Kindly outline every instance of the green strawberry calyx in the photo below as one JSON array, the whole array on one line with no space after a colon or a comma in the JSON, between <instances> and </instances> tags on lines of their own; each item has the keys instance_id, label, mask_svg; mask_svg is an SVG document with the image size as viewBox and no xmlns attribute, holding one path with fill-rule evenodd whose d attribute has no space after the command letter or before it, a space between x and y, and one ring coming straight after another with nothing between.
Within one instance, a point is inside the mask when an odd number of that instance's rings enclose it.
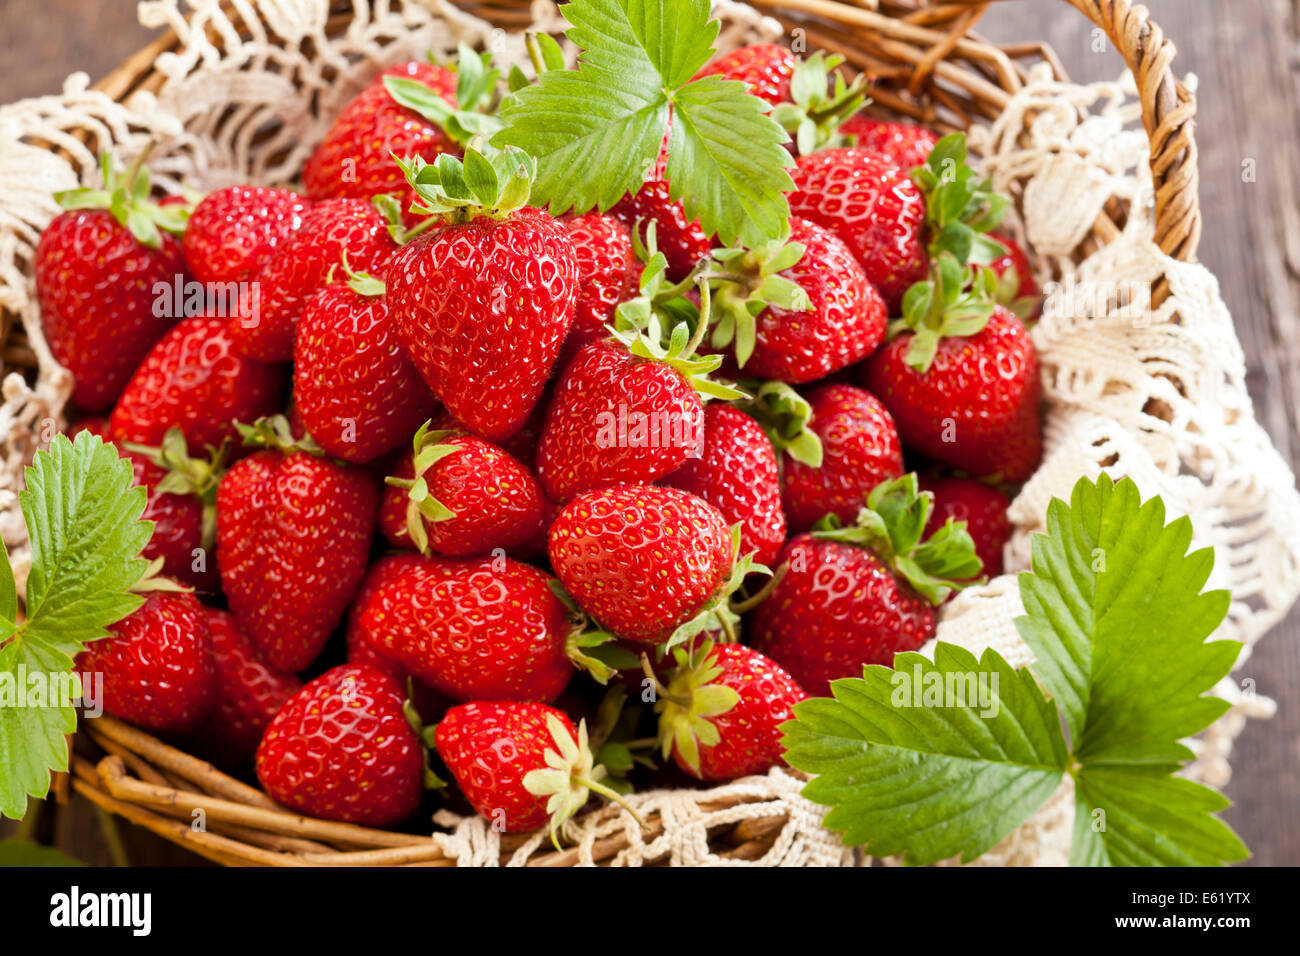
<instances>
[{"instance_id":1,"label":"green strawberry calyx","mask_svg":"<svg viewBox=\"0 0 1300 956\"><path fill-rule=\"evenodd\" d=\"M100 169L104 184L102 188L78 188L54 193L54 199L64 210L105 209L143 245L153 249L159 249L163 240L159 229L178 235L184 232L193 206L188 203L162 205L151 198L151 178L145 162L151 145L134 159L124 174L119 176L113 168L111 155L106 151L100 154Z\"/></svg>"},{"instance_id":2,"label":"green strawberry calyx","mask_svg":"<svg viewBox=\"0 0 1300 956\"><path fill-rule=\"evenodd\" d=\"M287 417L281 414L277 414L258 419L250 425L240 422L233 422L244 446L277 450L287 453L302 453L318 457L324 457L324 451L310 435L304 433L303 438L295 438L292 432L292 427Z\"/></svg>"},{"instance_id":3,"label":"green strawberry calyx","mask_svg":"<svg viewBox=\"0 0 1300 956\"><path fill-rule=\"evenodd\" d=\"M464 449L461 445L447 442L447 438L464 433L458 430L431 430L432 421L427 421L417 430L412 441L414 478L408 479L391 476L384 478L387 485L407 490L406 528L411 540L422 554L429 555L429 544L426 523L437 523L455 518L457 513L433 496L428 485L427 473L441 460Z\"/></svg>"},{"instance_id":4,"label":"green strawberry calyx","mask_svg":"<svg viewBox=\"0 0 1300 956\"><path fill-rule=\"evenodd\" d=\"M752 355L756 343L757 319L770 305L788 312L801 312L812 308L809 296L801 285L779 274L800 262L805 252L804 244L780 239L753 248L735 247L714 251L708 274L714 291L713 322L710 343L716 349L732 346L738 367L743 368Z\"/></svg>"},{"instance_id":5,"label":"green strawberry calyx","mask_svg":"<svg viewBox=\"0 0 1300 956\"><path fill-rule=\"evenodd\" d=\"M797 64L790 83L791 102L781 103L773 108L771 115L793 138L800 155L807 155L818 149L842 145L843 139L838 132L840 126L867 104L865 74L859 74L850 82L846 82L842 73L838 71L845 58L838 54L827 55L819 51Z\"/></svg>"},{"instance_id":6,"label":"green strawberry calyx","mask_svg":"<svg viewBox=\"0 0 1300 956\"><path fill-rule=\"evenodd\" d=\"M811 467L821 467L823 450L820 438L810 427L813 417L811 404L789 384L777 381L756 381L743 380L740 384L753 397L736 403L736 407L750 415L761 427L778 453L783 452L794 460Z\"/></svg>"},{"instance_id":7,"label":"green strawberry calyx","mask_svg":"<svg viewBox=\"0 0 1300 956\"><path fill-rule=\"evenodd\" d=\"M566 639L566 655L575 668L587 673L600 684L604 685L621 670L637 666L637 656L616 645L617 636L602 628L585 613L558 580L552 578L547 582L553 594L566 608L569 618L569 629Z\"/></svg>"},{"instance_id":8,"label":"green strawberry calyx","mask_svg":"<svg viewBox=\"0 0 1300 956\"><path fill-rule=\"evenodd\" d=\"M658 744L663 758L667 760L675 747L685 763L698 775L700 771L700 747L716 746L722 738L712 719L727 713L739 703L740 697L735 689L715 681L724 673L713 652L714 643L707 639L692 648L678 647L672 651L677 667L670 673L667 687L658 682L648 658L643 658L643 666L648 679L653 680L656 691L655 711L659 714Z\"/></svg>"},{"instance_id":9,"label":"green strawberry calyx","mask_svg":"<svg viewBox=\"0 0 1300 956\"><path fill-rule=\"evenodd\" d=\"M489 136L500 130L504 124L491 112L501 72L491 67L491 54L478 53L461 43L456 62L452 64L439 64L455 70L457 74L456 107L452 105L428 86L414 78L389 75L382 77L384 87L395 102L415 112L444 131L458 145L464 146L476 136Z\"/></svg>"},{"instance_id":10,"label":"green strawberry calyx","mask_svg":"<svg viewBox=\"0 0 1300 956\"><path fill-rule=\"evenodd\" d=\"M945 251L954 255L960 263L967 263L977 249L989 241L985 235L999 224L1010 204L1009 198L994 191L989 180L980 178L967 161L967 147L965 133L953 133L938 140L924 164L911 171L912 180L922 192L926 205L926 231L929 256L934 257Z\"/></svg>"},{"instance_id":11,"label":"green strawberry calyx","mask_svg":"<svg viewBox=\"0 0 1300 956\"><path fill-rule=\"evenodd\" d=\"M944 252L931 261L931 278L913 284L904 295L901 318L890 320L888 335L891 339L904 332L913 333L903 360L918 373L925 374L933 362L939 342L945 338L974 336L983 330L997 307L995 296L997 278L990 268L976 265L964 266L950 253Z\"/></svg>"},{"instance_id":12,"label":"green strawberry calyx","mask_svg":"<svg viewBox=\"0 0 1300 956\"><path fill-rule=\"evenodd\" d=\"M741 539L741 525L737 523L730 528L732 561L729 576L713 597L690 619L678 626L666 642L661 647L662 654L690 641L700 633L719 633L723 643L734 643L739 640L740 616L732 607L732 598L740 592L747 579L753 574L772 575L770 569L754 560L754 552L740 555Z\"/></svg>"},{"instance_id":13,"label":"green strawberry calyx","mask_svg":"<svg viewBox=\"0 0 1300 956\"><path fill-rule=\"evenodd\" d=\"M423 782L425 789L436 790L445 790L448 784L431 769L431 755L436 749L436 724L426 725L414 703L414 680L408 676L402 708L404 717L420 742L423 759Z\"/></svg>"},{"instance_id":14,"label":"green strawberry calyx","mask_svg":"<svg viewBox=\"0 0 1300 956\"><path fill-rule=\"evenodd\" d=\"M548 798L546 808L550 816L549 830L553 845L560 850L560 838L570 820L586 805L592 792L620 804L644 829L648 829L644 821L616 790L601 782L607 775L606 767L596 763L589 744L585 718L580 722L576 740L559 719L548 713L546 726L555 746L546 750L544 757L546 768L530 770L523 778L523 787L535 796Z\"/></svg>"},{"instance_id":15,"label":"green strawberry calyx","mask_svg":"<svg viewBox=\"0 0 1300 956\"><path fill-rule=\"evenodd\" d=\"M812 533L820 539L851 544L868 549L883 563L935 606L942 604L951 592L984 581L977 577L983 569L965 522L950 519L926 539L923 535L933 507L933 493L919 490L916 473L911 473L881 483L870 491L854 525L843 526L832 516L823 519Z\"/></svg>"},{"instance_id":16,"label":"green strawberry calyx","mask_svg":"<svg viewBox=\"0 0 1300 956\"><path fill-rule=\"evenodd\" d=\"M538 166L532 156L517 147L494 148L475 141L466 147L463 159L443 153L431 164L417 155L406 158L394 157L417 196L409 211L427 218L404 233L403 242L439 222L465 222L482 215L501 219L527 205Z\"/></svg>"},{"instance_id":17,"label":"green strawberry calyx","mask_svg":"<svg viewBox=\"0 0 1300 956\"><path fill-rule=\"evenodd\" d=\"M1030 322L1038 302L1037 297L1030 295L1022 296L1020 292L1024 278L1016 266L1012 264L1006 267L1001 274L996 276L996 284L993 294L994 300L1012 312L1025 323ZM970 263L981 266L991 266L993 262L1008 254L1011 250L995 236L981 236L981 241L971 253Z\"/></svg>"},{"instance_id":18,"label":"green strawberry calyx","mask_svg":"<svg viewBox=\"0 0 1300 956\"><path fill-rule=\"evenodd\" d=\"M368 273L355 271L349 264L346 249L341 256L341 263L346 278L343 280L352 291L365 298L373 298L385 295L386 285L383 280ZM331 267L327 275L327 283L334 283L336 265Z\"/></svg>"},{"instance_id":19,"label":"green strawberry calyx","mask_svg":"<svg viewBox=\"0 0 1300 956\"><path fill-rule=\"evenodd\" d=\"M617 683L608 687L598 706L590 736L590 746L597 762L606 768L607 775L602 782L625 796L634 789L625 776L637 765L652 770L656 769L656 764L649 750L657 745L657 738L634 739L643 709L638 705L628 706L628 689ZM633 666L640 667L640 659L629 653Z\"/></svg>"},{"instance_id":20,"label":"green strawberry calyx","mask_svg":"<svg viewBox=\"0 0 1300 956\"><path fill-rule=\"evenodd\" d=\"M165 470L166 474L154 487L154 493L193 496L202 503L201 534L201 547L210 553L216 541L216 495L218 484L225 471L231 443L228 439L215 449L209 448L207 458L194 458L188 453L187 442L181 429L174 427L167 431L158 447L123 441L123 448Z\"/></svg>"}]
</instances>

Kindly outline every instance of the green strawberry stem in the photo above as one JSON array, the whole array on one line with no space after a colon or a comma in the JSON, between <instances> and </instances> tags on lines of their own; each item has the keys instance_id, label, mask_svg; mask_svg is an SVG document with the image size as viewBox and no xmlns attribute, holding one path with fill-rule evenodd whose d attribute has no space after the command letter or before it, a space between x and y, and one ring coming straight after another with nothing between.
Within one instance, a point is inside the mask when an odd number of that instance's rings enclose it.
<instances>
[{"instance_id":1,"label":"green strawberry stem","mask_svg":"<svg viewBox=\"0 0 1300 956\"><path fill-rule=\"evenodd\" d=\"M408 676L405 698L402 705L403 714L408 724L416 734L421 746L423 762L423 780L425 789L445 790L448 784L431 769L431 753L435 751L436 743L435 739L436 725L425 725L423 720L413 702L414 690L414 680Z\"/></svg>"},{"instance_id":2,"label":"green strawberry stem","mask_svg":"<svg viewBox=\"0 0 1300 956\"><path fill-rule=\"evenodd\" d=\"M789 561L785 561L778 566L772 575L754 595L738 601L730 601L730 607L733 614L742 615L756 607L769 597L776 587L786 575L789 569Z\"/></svg>"},{"instance_id":3,"label":"green strawberry stem","mask_svg":"<svg viewBox=\"0 0 1300 956\"><path fill-rule=\"evenodd\" d=\"M244 445L278 450L286 453L299 452L318 457L324 457L324 451L311 436L306 434L299 440L292 435L292 427L286 416L278 414L261 418L250 425L240 422L234 422L235 427Z\"/></svg>"},{"instance_id":4,"label":"green strawberry stem","mask_svg":"<svg viewBox=\"0 0 1300 956\"><path fill-rule=\"evenodd\" d=\"M388 475L384 480L387 485L407 490L406 530L421 554L429 555L429 544L426 523L437 523L455 518L457 514L432 495L425 476L436 463L463 450L461 446L444 442L444 438L461 433L455 430L430 430L431 420L421 425L412 439L413 450L412 461L414 476L411 480Z\"/></svg>"},{"instance_id":5,"label":"green strawberry stem","mask_svg":"<svg viewBox=\"0 0 1300 956\"><path fill-rule=\"evenodd\" d=\"M921 375L928 371L934 359L939 342L944 338L973 336L984 329L997 306L994 298L997 280L991 269L973 265L964 267L952 253L942 252L931 261L931 278L916 283L909 288L902 302L903 316L890 322L888 335L891 339L904 331L914 333L903 360Z\"/></svg>"},{"instance_id":6,"label":"green strawberry stem","mask_svg":"<svg viewBox=\"0 0 1300 956\"><path fill-rule=\"evenodd\" d=\"M965 522L949 519L927 539L923 535L933 507L933 493L920 491L916 474L910 474L884 481L871 490L855 524L844 528L832 515L825 518L813 533L817 538L850 544L869 550L884 564L935 606L942 604L952 592L984 581L976 578L983 569Z\"/></svg>"},{"instance_id":7,"label":"green strawberry stem","mask_svg":"<svg viewBox=\"0 0 1300 956\"><path fill-rule=\"evenodd\" d=\"M347 280L347 285L355 292L363 297L372 298L384 295L386 288L385 281L365 272L358 272L352 269L348 261L346 248L341 255L341 261ZM327 279L328 284L333 282L335 266L331 266Z\"/></svg>"},{"instance_id":8,"label":"green strawberry stem","mask_svg":"<svg viewBox=\"0 0 1300 956\"><path fill-rule=\"evenodd\" d=\"M730 607L730 598L741 588L748 577L753 574L771 574L771 569L754 561L754 551L742 556L740 552L740 523L730 526L732 566L727 580L712 599L704 605L695 616L678 626L666 642L658 647L661 656L679 645L689 642L699 634L720 631L724 634L724 643L736 643L739 638L737 628L740 618Z\"/></svg>"}]
</instances>

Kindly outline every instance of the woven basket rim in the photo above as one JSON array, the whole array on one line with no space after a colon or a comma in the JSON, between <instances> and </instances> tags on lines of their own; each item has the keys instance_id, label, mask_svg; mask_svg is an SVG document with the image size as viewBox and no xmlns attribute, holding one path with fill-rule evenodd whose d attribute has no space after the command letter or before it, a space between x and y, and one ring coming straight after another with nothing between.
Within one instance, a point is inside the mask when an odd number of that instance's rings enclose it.
<instances>
[{"instance_id":1,"label":"woven basket rim","mask_svg":"<svg viewBox=\"0 0 1300 956\"><path fill-rule=\"evenodd\" d=\"M55 793L66 798L69 787L103 808L215 862L227 865L457 865L430 837L312 819L278 807L264 793L115 718L104 716L81 723L100 757L74 753L69 774L56 782ZM746 0L790 29L801 28L815 45L845 54L849 64L877 76L870 112L910 118L947 130L997 115L1028 76L1020 60L1030 56L1048 64L1058 80L1068 79L1050 45L1036 41L995 46L972 30L992 0ZM1151 167L1155 197L1154 240L1163 252L1183 262L1194 262L1201 229L1194 122L1195 98L1173 73L1174 47L1143 7L1128 0L1065 0L1105 32L1134 76L1151 147ZM171 27L94 85L95 89L120 102L139 90L157 91L164 78L153 66L160 54L177 49L180 39ZM763 856L786 823L785 817L761 817L730 826L717 837L727 848L718 855L747 861ZM468 0L456 6L508 30L531 23L529 0ZM1115 210L1107 209L1099 219L1083 252L1089 252L1119 234ZM566 866L577 862L576 850L534 854L527 865ZM596 862L606 862L627 846L626 838L614 837L594 849ZM528 838L528 834L502 834L503 860ZM351 4L332 4L331 20L348 18ZM852 46L853 31L869 30L874 42ZM191 826L194 810L204 810L206 828Z\"/></svg>"}]
</instances>

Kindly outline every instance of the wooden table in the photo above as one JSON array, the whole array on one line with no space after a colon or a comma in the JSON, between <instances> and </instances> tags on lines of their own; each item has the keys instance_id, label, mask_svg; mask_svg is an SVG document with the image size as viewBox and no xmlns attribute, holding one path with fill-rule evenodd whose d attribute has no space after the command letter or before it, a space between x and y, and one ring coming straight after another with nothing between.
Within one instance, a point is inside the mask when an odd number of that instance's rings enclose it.
<instances>
[{"instance_id":1,"label":"wooden table","mask_svg":"<svg viewBox=\"0 0 1300 956\"><path fill-rule=\"evenodd\" d=\"M1300 113L1300 0L1147 0L1154 19L1178 42L1178 71L1198 75L1201 194L1206 223L1199 258L1217 274L1246 353L1251 393L1260 419L1281 451L1300 470ZM1241 676L1255 679L1258 692L1277 698L1280 710L1273 722L1249 725L1234 755L1234 778L1227 791L1235 804L1226 815L1254 852L1254 864L1300 864L1300 699L1293 690L1300 681L1300 612L1293 612L1255 651ZM57 90L66 72L81 69L97 79L152 37L134 22L134 1L87 3L82 0L6 0L0 12L0 102ZM1123 67L1113 49L1096 51L1091 23L1057 0L1022 0L993 7L978 26L981 33L998 40L1046 39L1076 80L1114 79ZM58 840L89 862L109 862L89 813L60 818ZM186 858L179 849L145 843L135 853L137 861L164 862ZM1254 182L1243 182L1242 165L1249 159L1257 172Z\"/></svg>"}]
</instances>

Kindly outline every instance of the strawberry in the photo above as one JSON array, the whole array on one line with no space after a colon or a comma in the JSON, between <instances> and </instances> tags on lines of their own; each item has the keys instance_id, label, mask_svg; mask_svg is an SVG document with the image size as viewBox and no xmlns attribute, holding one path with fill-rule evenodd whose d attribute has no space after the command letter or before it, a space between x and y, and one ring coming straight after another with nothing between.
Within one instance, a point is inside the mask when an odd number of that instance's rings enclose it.
<instances>
[{"instance_id":1,"label":"strawberry","mask_svg":"<svg viewBox=\"0 0 1300 956\"><path fill-rule=\"evenodd\" d=\"M251 763L265 729L286 702L301 689L301 682L294 676L273 671L262 661L251 641L244 635L229 612L210 608L202 608L210 632L218 689L217 702L207 720L196 730L195 743L203 754L220 766L236 768Z\"/></svg>"},{"instance_id":2,"label":"strawberry","mask_svg":"<svg viewBox=\"0 0 1300 956\"><path fill-rule=\"evenodd\" d=\"M668 641L680 626L708 611L727 583L735 558L729 530L720 512L706 501L676 488L630 485L584 493L565 506L550 529L549 555L556 574L576 603L602 626L624 638L653 643Z\"/></svg>"},{"instance_id":3,"label":"strawberry","mask_svg":"<svg viewBox=\"0 0 1300 956\"><path fill-rule=\"evenodd\" d=\"M436 403L398 341L381 280L351 270L344 261L345 276L321 289L307 301L299 321L294 350L294 401L302 425L327 453L350 462L366 463L405 442L433 410Z\"/></svg>"},{"instance_id":4,"label":"strawberry","mask_svg":"<svg viewBox=\"0 0 1300 956\"><path fill-rule=\"evenodd\" d=\"M671 197L669 183L660 174L652 173L639 188L637 192L623 197L609 210L611 214L639 233L643 233L649 225L654 224L657 248L665 255L668 265L667 276L674 281L684 280L700 262L708 258L712 247L712 241L697 221L688 221L682 202Z\"/></svg>"},{"instance_id":5,"label":"strawberry","mask_svg":"<svg viewBox=\"0 0 1300 956\"><path fill-rule=\"evenodd\" d=\"M499 443L500 448L531 469L535 463L537 448L549 401L549 385L521 429L513 435ZM470 431L465 425L455 419L445 407L439 405L430 419L430 429L437 431Z\"/></svg>"},{"instance_id":6,"label":"strawberry","mask_svg":"<svg viewBox=\"0 0 1300 956\"><path fill-rule=\"evenodd\" d=\"M1034 472L1041 456L1040 404L1041 390L1037 353L1024 327L1012 313L992 302L993 276L986 270L963 270L950 254L936 260L934 280L908 296L901 333L863 365L862 382L888 406L904 443L945 464L979 476L997 476L1008 482L1024 481Z\"/></svg>"},{"instance_id":7,"label":"strawberry","mask_svg":"<svg viewBox=\"0 0 1300 956\"><path fill-rule=\"evenodd\" d=\"M509 558L455 559L428 557L393 570L375 585L360 613L359 628L374 651L400 664L408 673L455 700L521 700L554 701L574 673L566 648L570 631L568 610L552 591L548 574Z\"/></svg>"},{"instance_id":8,"label":"strawberry","mask_svg":"<svg viewBox=\"0 0 1300 956\"><path fill-rule=\"evenodd\" d=\"M537 458L538 477L551 500L562 504L590 489L630 483L647 483L668 475L692 457L698 457L703 439L703 408L693 383L694 375L689 359L673 362L656 360L652 352L640 347L638 355L620 343L597 340L581 348L560 377L544 423Z\"/></svg>"},{"instance_id":9,"label":"strawberry","mask_svg":"<svg viewBox=\"0 0 1300 956\"><path fill-rule=\"evenodd\" d=\"M903 460L898 433L886 407L870 393L850 385L832 384L819 387L807 395L811 418L809 429L820 439L821 451L820 463L815 465L800 461L787 452L783 473L783 502L790 529L804 532L829 513L847 523L855 520L870 491L882 481L903 474Z\"/></svg>"},{"instance_id":10,"label":"strawberry","mask_svg":"<svg viewBox=\"0 0 1300 956\"><path fill-rule=\"evenodd\" d=\"M631 232L625 224L612 216L591 212L582 215L566 216L560 220L568 231L576 253L578 270L578 289L574 318L564 348L569 357L586 343L608 336L607 324L613 321L615 310L619 304L635 296L639 289L642 265L635 252Z\"/></svg>"},{"instance_id":11,"label":"strawberry","mask_svg":"<svg viewBox=\"0 0 1300 956\"><path fill-rule=\"evenodd\" d=\"M111 636L90 642L77 658L74 670L80 674L103 674L103 708L107 712L148 730L169 734L185 733L203 720L216 702L217 682L209 628L199 602L189 593L160 590L149 593L138 609L108 629Z\"/></svg>"},{"instance_id":12,"label":"strawberry","mask_svg":"<svg viewBox=\"0 0 1300 956\"><path fill-rule=\"evenodd\" d=\"M267 727L256 754L257 777L268 795L284 806L319 818L381 827L404 820L417 810L423 791L425 758L420 739L405 715L402 691L391 678L366 665L341 665L312 680L287 701Z\"/></svg>"},{"instance_id":13,"label":"strawberry","mask_svg":"<svg viewBox=\"0 0 1300 956\"><path fill-rule=\"evenodd\" d=\"M512 550L536 537L541 531L545 505L540 487L527 468L497 446L462 432L430 431L427 424L415 433L413 456L405 456L382 495L379 528L394 547L413 547L427 554L431 550L443 555L467 557Z\"/></svg>"},{"instance_id":14,"label":"strawberry","mask_svg":"<svg viewBox=\"0 0 1300 956\"><path fill-rule=\"evenodd\" d=\"M191 213L183 238L184 255L190 271L201 283L243 282L251 280L281 244L299 230L312 203L291 190L257 186L237 185L217 190L204 197Z\"/></svg>"},{"instance_id":15,"label":"strawberry","mask_svg":"<svg viewBox=\"0 0 1300 956\"><path fill-rule=\"evenodd\" d=\"M699 459L689 461L664 479L662 483L692 493L717 508L727 525L740 524L742 554L752 553L757 564L771 565L785 539L786 521L783 513L777 460L771 443L757 422L747 414L729 405L711 404L705 409L704 452Z\"/></svg>"},{"instance_id":16,"label":"strawberry","mask_svg":"<svg viewBox=\"0 0 1300 956\"><path fill-rule=\"evenodd\" d=\"M283 369L248 360L238 353L226 318L212 316L197 316L182 320L152 348L127 385L110 418L109 432L114 441L158 446L169 429L180 428L192 454L208 446L215 448L236 435L235 421L250 421L280 410L284 388Z\"/></svg>"},{"instance_id":17,"label":"strawberry","mask_svg":"<svg viewBox=\"0 0 1300 956\"><path fill-rule=\"evenodd\" d=\"M419 210L437 214L426 221L434 224L404 247L393 260L388 277L388 296L400 338L416 367L453 416L477 434L493 442L507 439L522 428L542 393L571 322L577 296L577 262L573 244L563 226L543 211L523 205L537 168L532 158L515 149L492 153L490 159L471 148L465 161L484 177L479 196L471 193L460 164L444 155L435 166L426 166L417 158L405 168L425 204Z\"/></svg>"},{"instance_id":18,"label":"strawberry","mask_svg":"<svg viewBox=\"0 0 1300 956\"><path fill-rule=\"evenodd\" d=\"M476 135L488 137L502 125L495 117L484 113L494 98L500 71L490 68L490 54L478 54L461 44L455 69L421 61L408 61L386 69L346 106L304 167L303 180L308 195L314 198L345 197L369 198L383 194L403 196L398 205L405 211L417 197L393 156L433 161L441 154L460 156L462 148ZM409 226L417 223L420 217L408 212L404 217Z\"/></svg>"},{"instance_id":19,"label":"strawberry","mask_svg":"<svg viewBox=\"0 0 1300 956\"><path fill-rule=\"evenodd\" d=\"M292 360L296 325L308 299L330 281L330 276L345 254L356 271L381 273L397 246L388 231L388 221L375 205L363 199L341 198L319 201L304 215L301 227L284 241L253 277L258 297L250 315L231 316L230 331L240 354L266 363Z\"/></svg>"},{"instance_id":20,"label":"strawberry","mask_svg":"<svg viewBox=\"0 0 1300 956\"><path fill-rule=\"evenodd\" d=\"M925 163L939 137L929 129L912 123L883 121L860 113L846 120L839 130L841 135L854 138L852 145L868 150L884 158L906 172Z\"/></svg>"},{"instance_id":21,"label":"strawberry","mask_svg":"<svg viewBox=\"0 0 1300 956\"><path fill-rule=\"evenodd\" d=\"M743 47L715 58L698 72L694 78L698 80L706 76L719 75L725 79L743 82L747 84L751 93L773 105L789 100L791 80L796 70L797 59L790 50L775 44L756 44Z\"/></svg>"},{"instance_id":22,"label":"strawberry","mask_svg":"<svg viewBox=\"0 0 1300 956\"><path fill-rule=\"evenodd\" d=\"M141 555L151 560L161 560L163 573L181 583L204 593L215 594L220 590L220 580L212 553L215 546L215 497L218 480L223 472L227 447L225 443L207 459L194 459L188 455L184 437L179 429L171 429L164 436L160 446L152 447L125 443L125 455L132 463L135 484L147 488L149 495L142 519L154 522L154 530Z\"/></svg>"},{"instance_id":23,"label":"strawberry","mask_svg":"<svg viewBox=\"0 0 1300 956\"><path fill-rule=\"evenodd\" d=\"M871 354L884 339L886 328L885 304L846 245L829 230L797 217L791 217L789 242L778 241L756 250L733 249L714 256L730 279L717 280L714 304L716 318L710 341L713 347L733 346L738 365L746 374L798 384L814 380L854 363Z\"/></svg>"},{"instance_id":24,"label":"strawberry","mask_svg":"<svg viewBox=\"0 0 1300 956\"><path fill-rule=\"evenodd\" d=\"M926 528L927 536L937 531L949 519L965 523L967 530L974 542L975 551L981 562L983 575L992 578L1003 572L1003 549L1011 535L1012 529L1007 513L1009 501L1001 491L984 483L970 479L947 477L922 477L920 481L920 488L934 496L933 510Z\"/></svg>"},{"instance_id":25,"label":"strawberry","mask_svg":"<svg viewBox=\"0 0 1300 956\"><path fill-rule=\"evenodd\" d=\"M288 434L288 422L280 418L241 429L247 440L272 446L236 463L221 482L217 497L217 541L222 584L232 611L269 666L284 671L301 671L315 659L348 607L364 576L377 504L377 493L369 476L300 450Z\"/></svg>"},{"instance_id":26,"label":"strawberry","mask_svg":"<svg viewBox=\"0 0 1300 956\"><path fill-rule=\"evenodd\" d=\"M921 191L903 170L871 150L857 147L821 150L799 158L791 174L796 189L788 196L792 216L808 220L834 232L857 258L866 275L882 297L890 314L895 314L907 288L926 277L927 258L922 233L927 208Z\"/></svg>"},{"instance_id":27,"label":"strawberry","mask_svg":"<svg viewBox=\"0 0 1300 956\"><path fill-rule=\"evenodd\" d=\"M560 833L571 818L585 806L593 792L622 803L618 794L599 782L606 774L605 768L595 762L588 744L585 720L576 729L565 713L537 702L470 702L451 708L436 727L435 740L438 753L474 810L503 832L525 832L549 824L553 841L558 846Z\"/></svg>"},{"instance_id":28,"label":"strawberry","mask_svg":"<svg viewBox=\"0 0 1300 956\"><path fill-rule=\"evenodd\" d=\"M43 229L32 259L36 293L41 311L41 330L55 360L74 375L73 399L86 412L103 412L113 404L145 355L176 321L172 309L159 309L159 287L169 289L186 272L180 243L173 234L183 231L186 209L149 202L149 174L138 158L124 179L115 175L107 152L101 158L104 189L74 189L54 196L64 210Z\"/></svg>"},{"instance_id":29,"label":"strawberry","mask_svg":"<svg viewBox=\"0 0 1300 956\"><path fill-rule=\"evenodd\" d=\"M407 552L383 556L370 567L359 589L348 613L346 629L346 651L348 663L369 665L389 675L402 686L406 685L408 676L406 671L398 662L387 656L373 643L363 624L364 613L369 606L374 596L385 583L407 568L420 564L422 559L420 555Z\"/></svg>"},{"instance_id":30,"label":"strawberry","mask_svg":"<svg viewBox=\"0 0 1300 956\"><path fill-rule=\"evenodd\" d=\"M809 696L783 668L756 651L734 643L715 647L707 640L691 652L679 647L672 652L678 665L669 675L667 685L657 688L655 711L660 714L659 739L665 759L670 755L685 773L702 780L721 781L764 772L783 763L780 725L792 716L792 707Z\"/></svg>"},{"instance_id":31,"label":"strawberry","mask_svg":"<svg viewBox=\"0 0 1300 956\"><path fill-rule=\"evenodd\" d=\"M964 526L950 521L927 539L921 540L932 506L932 496L918 491L915 474L882 483L869 494L859 525L829 528L791 538L779 558L786 571L751 614L749 624L754 646L784 668L812 695L829 696L831 680L861 675L863 665L892 663L894 653L917 649L935 633L935 609L956 586L980 573L973 543Z\"/></svg>"}]
</instances>

